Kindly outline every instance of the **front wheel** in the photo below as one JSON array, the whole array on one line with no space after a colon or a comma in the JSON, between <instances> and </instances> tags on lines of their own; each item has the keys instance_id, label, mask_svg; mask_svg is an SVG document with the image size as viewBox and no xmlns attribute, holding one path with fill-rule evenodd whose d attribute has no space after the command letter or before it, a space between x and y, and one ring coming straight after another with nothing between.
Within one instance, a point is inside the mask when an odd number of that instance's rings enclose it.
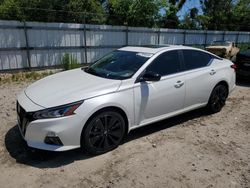
<instances>
[{"instance_id":1,"label":"front wheel","mask_svg":"<svg viewBox=\"0 0 250 188\"><path fill-rule=\"evenodd\" d=\"M225 104L226 100L228 96L228 90L226 86L221 84L222 85L217 85L213 90L209 99L209 101L207 105L207 107L210 113L216 113L220 111L221 111L222 108Z\"/></svg>"},{"instance_id":2,"label":"front wheel","mask_svg":"<svg viewBox=\"0 0 250 188\"><path fill-rule=\"evenodd\" d=\"M86 125L86 127L82 135L82 144L84 148L87 152L95 155L104 153L114 149L114 148L119 147L118 146L122 140L125 133L125 123L124 119L121 114L115 111L109 110L108 111L104 111L99 113L93 117L91 119Z\"/></svg>"}]
</instances>

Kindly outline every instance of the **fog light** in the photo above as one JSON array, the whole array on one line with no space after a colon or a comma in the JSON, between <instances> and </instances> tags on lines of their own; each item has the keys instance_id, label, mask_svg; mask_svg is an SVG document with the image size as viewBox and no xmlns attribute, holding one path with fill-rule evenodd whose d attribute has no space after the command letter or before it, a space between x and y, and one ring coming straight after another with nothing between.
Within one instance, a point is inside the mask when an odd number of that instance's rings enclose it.
<instances>
[{"instance_id":1,"label":"fog light","mask_svg":"<svg viewBox=\"0 0 250 188\"><path fill-rule=\"evenodd\" d=\"M63 144L58 136L53 132L48 132L44 140L45 143L48 144L53 145L57 145L62 146Z\"/></svg>"}]
</instances>

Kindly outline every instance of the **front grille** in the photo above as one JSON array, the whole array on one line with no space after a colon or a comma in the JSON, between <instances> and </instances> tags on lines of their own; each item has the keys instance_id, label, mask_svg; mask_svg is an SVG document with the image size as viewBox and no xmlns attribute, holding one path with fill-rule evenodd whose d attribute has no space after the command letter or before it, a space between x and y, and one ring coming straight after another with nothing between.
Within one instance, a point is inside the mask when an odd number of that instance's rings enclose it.
<instances>
[{"instance_id":1,"label":"front grille","mask_svg":"<svg viewBox=\"0 0 250 188\"><path fill-rule=\"evenodd\" d=\"M23 136L25 136L26 130L28 125L32 120L33 122L33 114L31 113L27 113L23 107L17 102L17 107L16 105L18 120L18 125L20 128L20 130Z\"/></svg>"}]
</instances>

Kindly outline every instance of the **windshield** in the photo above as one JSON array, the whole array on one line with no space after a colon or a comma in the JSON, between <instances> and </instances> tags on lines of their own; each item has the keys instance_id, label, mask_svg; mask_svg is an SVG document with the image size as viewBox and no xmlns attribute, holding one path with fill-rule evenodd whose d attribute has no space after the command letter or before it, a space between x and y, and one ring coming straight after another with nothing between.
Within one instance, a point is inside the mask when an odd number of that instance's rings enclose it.
<instances>
[{"instance_id":1,"label":"windshield","mask_svg":"<svg viewBox=\"0 0 250 188\"><path fill-rule=\"evenodd\" d=\"M132 77L134 73L136 73L139 68L154 54L149 53L145 53L135 52L116 50L108 54L97 61L92 65L86 69L85 68L85 72L98 76L106 78L123 80Z\"/></svg>"},{"instance_id":2,"label":"windshield","mask_svg":"<svg viewBox=\"0 0 250 188\"><path fill-rule=\"evenodd\" d=\"M219 46L229 46L230 44L230 42L224 41L213 41L212 45Z\"/></svg>"}]
</instances>

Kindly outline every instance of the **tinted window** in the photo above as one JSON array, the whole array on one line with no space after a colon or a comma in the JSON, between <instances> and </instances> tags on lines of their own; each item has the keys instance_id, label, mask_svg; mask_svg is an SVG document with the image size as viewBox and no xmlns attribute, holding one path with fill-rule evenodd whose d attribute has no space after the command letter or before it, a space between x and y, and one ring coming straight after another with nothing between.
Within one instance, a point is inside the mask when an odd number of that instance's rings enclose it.
<instances>
[{"instance_id":1,"label":"tinted window","mask_svg":"<svg viewBox=\"0 0 250 188\"><path fill-rule=\"evenodd\" d=\"M92 65L85 70L87 72L94 75L107 78L114 79L126 79L132 77L135 72L154 54L149 53L145 53L135 52L116 50L108 54L100 59Z\"/></svg>"},{"instance_id":2,"label":"tinted window","mask_svg":"<svg viewBox=\"0 0 250 188\"><path fill-rule=\"evenodd\" d=\"M160 55L151 63L147 69L147 71L151 71L159 74L162 76L179 72L180 70L180 62L179 58L178 51L169 51L171 52L167 52Z\"/></svg>"},{"instance_id":3,"label":"tinted window","mask_svg":"<svg viewBox=\"0 0 250 188\"><path fill-rule=\"evenodd\" d=\"M191 50L183 50L184 59L185 65L185 70L196 69L194 68L199 68L207 66L212 58L209 54L206 53L201 51Z\"/></svg>"}]
</instances>

